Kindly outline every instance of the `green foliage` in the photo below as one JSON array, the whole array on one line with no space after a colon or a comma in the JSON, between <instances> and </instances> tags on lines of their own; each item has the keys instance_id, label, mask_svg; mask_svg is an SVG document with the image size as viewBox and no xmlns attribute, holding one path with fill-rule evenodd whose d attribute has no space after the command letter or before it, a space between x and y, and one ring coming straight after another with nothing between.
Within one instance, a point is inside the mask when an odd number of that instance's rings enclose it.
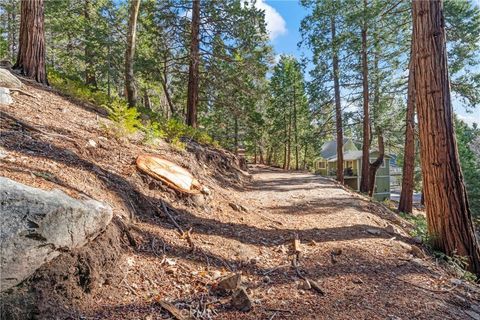
<instances>
[{"instance_id":1,"label":"green foliage","mask_svg":"<svg viewBox=\"0 0 480 320\"><path fill-rule=\"evenodd\" d=\"M453 256L449 256L442 252L438 251L433 251L434 256L438 259L440 259L446 263L452 270L458 276L465 280L472 281L476 281L476 276L467 270L468 262L467 257L463 257L455 254ZM416 237L420 237L425 244L430 247L431 240L431 236L428 235L427 224L426 218L422 215L414 215L408 214L401 212L400 216L414 225L414 229L410 233L411 236Z\"/></svg>"},{"instance_id":2,"label":"green foliage","mask_svg":"<svg viewBox=\"0 0 480 320\"><path fill-rule=\"evenodd\" d=\"M69 78L68 76L52 69L48 69L48 76L51 86L59 90L63 93L82 101L83 102L90 103L94 104L98 106L105 106L110 104L110 100L108 96L105 92L97 90L93 90L79 81L74 79Z\"/></svg>"},{"instance_id":3,"label":"green foliage","mask_svg":"<svg viewBox=\"0 0 480 320\"><path fill-rule=\"evenodd\" d=\"M445 262L452 270L456 275L462 279L473 282L477 282L477 276L467 270L468 264L468 257L461 256L454 254L453 256L449 256L442 252L438 251L434 251L434 256L439 259Z\"/></svg>"},{"instance_id":4,"label":"green foliage","mask_svg":"<svg viewBox=\"0 0 480 320\"><path fill-rule=\"evenodd\" d=\"M475 146L480 140L480 129L475 125L470 127L464 122L456 118L455 121L455 127L458 149L459 155L470 207L472 214L476 219L480 218L480 160L479 155L475 154L474 150Z\"/></svg>"},{"instance_id":5,"label":"green foliage","mask_svg":"<svg viewBox=\"0 0 480 320\"><path fill-rule=\"evenodd\" d=\"M128 107L127 102L116 99L110 103L102 106L108 110L108 118L113 121L114 125L107 127L114 135L118 137L123 137L135 133L139 129L143 129L145 130L139 118L140 114L136 108L132 107ZM152 126L152 130L156 130Z\"/></svg>"},{"instance_id":6,"label":"green foliage","mask_svg":"<svg viewBox=\"0 0 480 320\"><path fill-rule=\"evenodd\" d=\"M182 140L193 140L201 144L219 146L205 131L201 129L193 128L184 124L184 123L172 118L172 119L167 120L165 125L163 129L165 134L165 138L171 143L179 147L186 146Z\"/></svg>"},{"instance_id":7,"label":"green foliage","mask_svg":"<svg viewBox=\"0 0 480 320\"><path fill-rule=\"evenodd\" d=\"M410 231L410 235L414 237L420 237L424 243L429 243L430 238L428 234L427 223L426 218L422 215L416 215L408 214L401 212L400 215L401 217L410 222L414 225L414 230Z\"/></svg>"}]
</instances>

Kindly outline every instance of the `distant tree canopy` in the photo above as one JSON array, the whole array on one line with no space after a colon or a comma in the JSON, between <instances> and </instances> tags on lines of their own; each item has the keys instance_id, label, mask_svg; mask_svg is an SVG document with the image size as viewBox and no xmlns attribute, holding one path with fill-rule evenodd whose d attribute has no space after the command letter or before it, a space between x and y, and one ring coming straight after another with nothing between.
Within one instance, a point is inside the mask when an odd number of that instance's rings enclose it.
<instances>
[{"instance_id":1,"label":"distant tree canopy","mask_svg":"<svg viewBox=\"0 0 480 320\"><path fill-rule=\"evenodd\" d=\"M180 125L184 122L198 128L223 146L235 152L244 151L254 160L292 169L310 167L324 141L346 137L372 144L370 148L378 148L377 137L383 136L386 152L403 155L407 88L407 75L411 38L412 17L409 3L404 1L300 0L307 13L301 24L303 59L282 55L275 59L266 27L265 13L249 1L169 0L49 0L44 3L46 66L53 85L92 102L108 106L113 118L123 120L129 132L135 128L144 130L148 137L159 136L178 141L188 130ZM449 69L455 101L470 109L477 107L480 100L479 52L480 13L470 0L447 0L445 6ZM0 58L15 62L18 54L21 13L21 0L0 0ZM368 117L364 117L365 98L368 98ZM370 133L364 136L364 126L367 122ZM137 108L131 111L125 102L130 95L129 105ZM194 21L193 8L198 11L198 19ZM192 32L198 28L198 38Z\"/></svg>"}]
</instances>

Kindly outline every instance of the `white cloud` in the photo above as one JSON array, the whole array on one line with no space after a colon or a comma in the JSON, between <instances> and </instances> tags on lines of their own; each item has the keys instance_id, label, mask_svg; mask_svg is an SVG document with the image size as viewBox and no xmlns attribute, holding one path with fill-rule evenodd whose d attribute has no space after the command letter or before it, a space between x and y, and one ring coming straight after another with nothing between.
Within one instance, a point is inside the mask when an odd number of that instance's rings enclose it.
<instances>
[{"instance_id":1,"label":"white cloud","mask_svg":"<svg viewBox=\"0 0 480 320\"><path fill-rule=\"evenodd\" d=\"M279 36L284 34L287 32L286 23L284 19L277 10L265 2L265 0L256 0L255 6L259 9L265 11L265 18L267 26L266 27L269 34L270 39L272 40Z\"/></svg>"},{"instance_id":2,"label":"white cloud","mask_svg":"<svg viewBox=\"0 0 480 320\"><path fill-rule=\"evenodd\" d=\"M470 126L474 125L472 124L475 123L480 124L480 117L479 115L469 114L458 114L458 113L456 114L458 118L466 123Z\"/></svg>"}]
</instances>

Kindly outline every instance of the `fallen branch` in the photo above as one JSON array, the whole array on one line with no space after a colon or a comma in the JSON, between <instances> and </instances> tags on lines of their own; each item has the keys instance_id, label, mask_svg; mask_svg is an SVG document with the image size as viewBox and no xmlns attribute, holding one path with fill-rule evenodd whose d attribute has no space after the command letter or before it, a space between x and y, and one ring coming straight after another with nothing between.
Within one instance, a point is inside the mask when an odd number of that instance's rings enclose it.
<instances>
[{"instance_id":1,"label":"fallen branch","mask_svg":"<svg viewBox=\"0 0 480 320\"><path fill-rule=\"evenodd\" d=\"M263 275L267 275L279 269L290 266L290 264L283 264L285 265L281 265L273 268L264 272Z\"/></svg>"},{"instance_id":2,"label":"fallen branch","mask_svg":"<svg viewBox=\"0 0 480 320\"><path fill-rule=\"evenodd\" d=\"M408 284L417 288L428 291L438 293L448 293L455 289L459 285L455 285L447 289L434 289L425 287L418 285L415 284L397 277L396 278L396 279Z\"/></svg>"},{"instance_id":3,"label":"fallen branch","mask_svg":"<svg viewBox=\"0 0 480 320\"><path fill-rule=\"evenodd\" d=\"M21 89L15 88L9 88L10 91L18 92L28 96L34 98L38 99L38 96L32 94L25 91Z\"/></svg>"},{"instance_id":4,"label":"fallen branch","mask_svg":"<svg viewBox=\"0 0 480 320\"><path fill-rule=\"evenodd\" d=\"M179 309L172 304L163 300L160 300L158 303L160 304L162 308L166 309L172 316L178 320L188 320L192 319L192 318L188 316L184 316L182 313L182 310Z\"/></svg>"},{"instance_id":5,"label":"fallen branch","mask_svg":"<svg viewBox=\"0 0 480 320\"><path fill-rule=\"evenodd\" d=\"M191 234L192 229L191 228L187 231L185 232L182 227L178 224L174 217L170 214L168 207L166 206L164 201L160 200L161 202L162 207L163 211L168 217L172 223L177 229L181 239L186 239L188 243L192 250L195 249L195 246L192 239ZM157 214L159 211L158 207L154 205L151 201L145 198L145 199L150 205L152 207L156 210Z\"/></svg>"},{"instance_id":6,"label":"fallen branch","mask_svg":"<svg viewBox=\"0 0 480 320\"><path fill-rule=\"evenodd\" d=\"M325 293L321 288L317 282L302 275L299 269L297 262L297 256L299 255L294 255L294 256L292 260L292 265L296 272L296 273L298 276L309 284L311 288L321 295L324 295Z\"/></svg>"}]
</instances>

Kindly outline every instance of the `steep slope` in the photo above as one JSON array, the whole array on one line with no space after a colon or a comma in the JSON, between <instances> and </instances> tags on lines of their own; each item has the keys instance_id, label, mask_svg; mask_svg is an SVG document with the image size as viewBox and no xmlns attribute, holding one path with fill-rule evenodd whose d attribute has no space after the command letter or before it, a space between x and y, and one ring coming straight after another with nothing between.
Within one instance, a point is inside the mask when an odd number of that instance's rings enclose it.
<instances>
[{"instance_id":1,"label":"steep slope","mask_svg":"<svg viewBox=\"0 0 480 320\"><path fill-rule=\"evenodd\" d=\"M405 230L409 225L383 206L347 190L330 180L306 173L295 173L259 166L252 168L252 176L240 170L235 157L230 153L190 143L186 151L177 151L164 142L154 146L142 145L139 137L119 140L108 136L101 124L109 121L89 106L77 103L43 88L29 85L26 90L37 98L17 94L14 105L1 107L1 152L0 175L43 189L60 189L76 198L88 197L107 202L114 208L114 221L104 233L80 250L67 252L45 265L19 287L2 294L2 319L78 319L166 319L170 315L161 305L167 300L181 310L185 319L189 315L199 319L463 319L480 317L480 291L477 286L458 280L414 243ZM181 195L140 173L135 166L136 156L145 152L159 154L189 170L203 184L211 190L211 195L193 198ZM253 309L248 312L236 311L230 304L230 297L214 292L219 279L234 272L242 273L244 285L253 302ZM164 210L169 212L184 231L191 230L191 236L180 235ZM310 289L302 278L313 280L323 293ZM296 237L300 242L297 253L291 243ZM295 256L296 268L291 265Z\"/></svg>"}]
</instances>

